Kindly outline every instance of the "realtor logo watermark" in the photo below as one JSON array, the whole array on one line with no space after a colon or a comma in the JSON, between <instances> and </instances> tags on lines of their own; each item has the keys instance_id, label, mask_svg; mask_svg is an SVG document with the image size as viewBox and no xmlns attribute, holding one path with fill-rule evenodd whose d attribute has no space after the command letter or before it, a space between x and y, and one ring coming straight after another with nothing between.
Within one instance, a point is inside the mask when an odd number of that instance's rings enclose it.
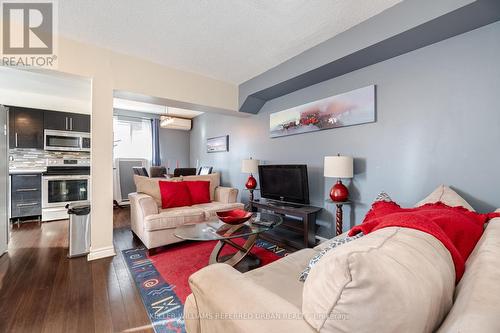
<instances>
[{"instance_id":1,"label":"realtor logo watermark","mask_svg":"<svg viewBox=\"0 0 500 333\"><path fill-rule=\"evenodd\" d=\"M1 7L2 27L2 52L1 65L8 66L38 67L57 68L57 39L55 35L57 24L57 3L53 0L33 0L29 1L11 0L0 0Z\"/></svg>"}]
</instances>

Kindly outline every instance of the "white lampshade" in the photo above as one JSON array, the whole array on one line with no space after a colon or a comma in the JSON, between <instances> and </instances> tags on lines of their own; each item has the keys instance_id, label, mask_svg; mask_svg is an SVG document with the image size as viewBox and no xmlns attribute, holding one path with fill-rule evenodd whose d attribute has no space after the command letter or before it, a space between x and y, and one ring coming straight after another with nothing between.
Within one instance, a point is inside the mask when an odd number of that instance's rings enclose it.
<instances>
[{"instance_id":1,"label":"white lampshade","mask_svg":"<svg viewBox=\"0 0 500 333\"><path fill-rule=\"evenodd\" d=\"M246 173L258 173L258 166L260 161L255 159L243 159L242 162L241 172Z\"/></svg>"},{"instance_id":2,"label":"white lampshade","mask_svg":"<svg viewBox=\"0 0 500 333\"><path fill-rule=\"evenodd\" d=\"M343 178L353 178L353 158L349 156L326 156L324 159L324 177Z\"/></svg>"}]
</instances>

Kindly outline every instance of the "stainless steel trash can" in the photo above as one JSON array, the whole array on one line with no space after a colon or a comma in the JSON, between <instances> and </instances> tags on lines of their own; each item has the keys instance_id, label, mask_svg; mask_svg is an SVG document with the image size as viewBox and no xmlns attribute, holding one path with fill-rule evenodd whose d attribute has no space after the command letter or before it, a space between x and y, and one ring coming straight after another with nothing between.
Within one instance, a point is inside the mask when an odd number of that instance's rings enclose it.
<instances>
[{"instance_id":1,"label":"stainless steel trash can","mask_svg":"<svg viewBox=\"0 0 500 333\"><path fill-rule=\"evenodd\" d=\"M89 253L90 249L90 202L80 202L66 205L67 211L69 215L69 250L68 257L71 258L85 255Z\"/></svg>"}]
</instances>

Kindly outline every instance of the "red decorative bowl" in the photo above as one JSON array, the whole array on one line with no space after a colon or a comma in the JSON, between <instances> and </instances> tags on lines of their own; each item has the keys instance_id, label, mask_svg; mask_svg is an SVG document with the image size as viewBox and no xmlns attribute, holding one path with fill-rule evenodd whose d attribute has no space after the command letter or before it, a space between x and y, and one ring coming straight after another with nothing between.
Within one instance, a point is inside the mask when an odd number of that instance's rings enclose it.
<instances>
[{"instance_id":1,"label":"red decorative bowl","mask_svg":"<svg viewBox=\"0 0 500 333\"><path fill-rule=\"evenodd\" d=\"M252 213L241 209L234 209L236 210L225 211L216 213L218 217L222 222L233 225L241 224L247 221L252 217Z\"/></svg>"}]
</instances>

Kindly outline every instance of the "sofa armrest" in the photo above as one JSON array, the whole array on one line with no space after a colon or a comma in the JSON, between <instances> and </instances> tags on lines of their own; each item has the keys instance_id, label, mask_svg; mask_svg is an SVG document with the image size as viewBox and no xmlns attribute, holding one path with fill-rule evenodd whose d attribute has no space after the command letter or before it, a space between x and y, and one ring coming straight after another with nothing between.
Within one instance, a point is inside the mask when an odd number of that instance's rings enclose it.
<instances>
[{"instance_id":1,"label":"sofa armrest","mask_svg":"<svg viewBox=\"0 0 500 333\"><path fill-rule=\"evenodd\" d=\"M134 216L142 219L150 215L158 214L159 212L158 206L155 200L150 196L146 194L142 193L129 193L128 197L130 201L131 213L132 219Z\"/></svg>"},{"instance_id":2,"label":"sofa armrest","mask_svg":"<svg viewBox=\"0 0 500 333\"><path fill-rule=\"evenodd\" d=\"M185 318L193 321L193 325L185 325L189 327L199 327L201 331L216 332L283 332L291 333L298 332L315 332L313 328L302 319L301 309L256 283L245 275L226 264L214 264L206 267L190 276L189 283L194 296L194 302L197 308L197 318ZM191 310L185 317L194 316Z\"/></svg>"},{"instance_id":3,"label":"sofa armrest","mask_svg":"<svg viewBox=\"0 0 500 333\"><path fill-rule=\"evenodd\" d=\"M215 196L214 200L218 202L227 203L233 203L237 202L238 190L239 189L228 187L224 187L220 186L215 189Z\"/></svg>"}]
</instances>

